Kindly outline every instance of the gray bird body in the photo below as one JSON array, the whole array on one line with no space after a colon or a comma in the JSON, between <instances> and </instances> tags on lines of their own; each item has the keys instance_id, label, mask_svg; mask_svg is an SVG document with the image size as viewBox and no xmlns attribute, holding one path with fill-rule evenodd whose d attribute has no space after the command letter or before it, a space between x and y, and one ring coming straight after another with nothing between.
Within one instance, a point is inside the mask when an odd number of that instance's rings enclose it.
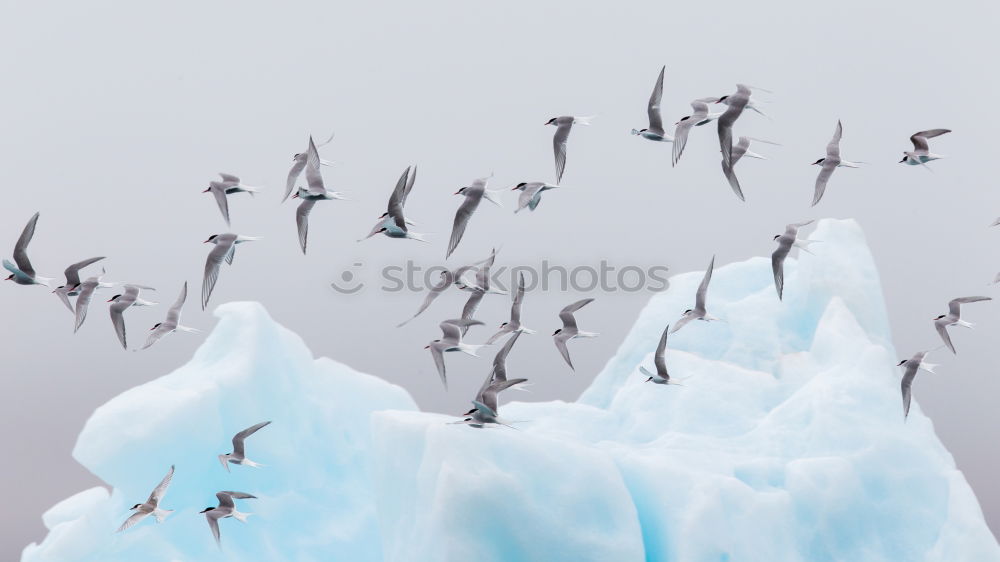
<instances>
[{"instance_id":1,"label":"gray bird body","mask_svg":"<svg viewBox=\"0 0 1000 562\"><path fill-rule=\"evenodd\" d=\"M121 532L128 529L147 517L151 515L156 519L157 523L162 522L172 510L160 509L159 504L171 482L175 469L172 464L168 472L157 486L152 492L149 497L144 503L133 506L130 510L135 512L123 522L116 532Z\"/></svg>"},{"instance_id":2,"label":"gray bird body","mask_svg":"<svg viewBox=\"0 0 1000 562\"><path fill-rule=\"evenodd\" d=\"M111 320L117 336L123 348L127 350L126 331L123 313L132 306L151 306L158 303L145 300L139 297L141 290L155 290L151 287L132 284L124 284L125 292L110 299L111 304L109 308Z\"/></svg>"},{"instance_id":3,"label":"gray bird body","mask_svg":"<svg viewBox=\"0 0 1000 562\"><path fill-rule=\"evenodd\" d=\"M668 337L670 329L669 323L665 328L662 334L654 355L654 362L656 373L651 372L641 365L639 370L648 377L646 382L652 382L656 384L678 384L671 382L671 378L667 369L665 361L665 354Z\"/></svg>"},{"instance_id":4,"label":"gray bird body","mask_svg":"<svg viewBox=\"0 0 1000 562\"><path fill-rule=\"evenodd\" d=\"M409 231L409 227L414 224L405 218L403 208L415 181L416 173L416 165L407 168L400 177L389 199L386 212L381 216L365 239L370 238L380 233L390 238L411 239L426 242L424 235Z\"/></svg>"},{"instance_id":5,"label":"gray bird body","mask_svg":"<svg viewBox=\"0 0 1000 562\"><path fill-rule=\"evenodd\" d=\"M914 147L913 151L904 151L904 156L900 163L904 163L911 166L924 165L931 161L943 158L944 156L931 153L929 149L928 139L952 132L948 129L933 129L919 132L912 135L910 139Z\"/></svg>"},{"instance_id":6,"label":"gray bird body","mask_svg":"<svg viewBox=\"0 0 1000 562\"><path fill-rule=\"evenodd\" d=\"M285 193L283 197L282 202L288 199L292 194L295 188L295 183L305 168L312 145L312 138L310 135L310 145L306 151L293 155L293 164L287 176ZM319 147L326 145L333 139L334 135L332 135L325 141L315 146ZM320 159L320 165L332 166L332 162Z\"/></svg>"},{"instance_id":7,"label":"gray bird body","mask_svg":"<svg viewBox=\"0 0 1000 562\"><path fill-rule=\"evenodd\" d=\"M483 346L467 344L462 341L463 329L473 325L482 325L483 323L476 320L452 319L443 321L439 325L442 332L442 337L429 343L425 348L430 350L443 385L447 388L446 369L443 354L447 352L461 352L478 357L476 351Z\"/></svg>"},{"instance_id":8,"label":"gray bird body","mask_svg":"<svg viewBox=\"0 0 1000 562\"><path fill-rule=\"evenodd\" d=\"M784 233L774 238L778 245L771 257L772 268L776 290L780 300L782 300L784 279L783 272L783 265L785 260L793 247L797 247L802 250L809 252L807 245L816 241L808 240L799 240L797 237L799 228L809 225L814 221L810 220L802 223L795 223L787 225Z\"/></svg>"},{"instance_id":9,"label":"gray bird body","mask_svg":"<svg viewBox=\"0 0 1000 562\"><path fill-rule=\"evenodd\" d=\"M473 408L465 414L465 418L460 422L477 428L481 428L488 424L509 425L498 416L498 396L501 391L527 381L525 378L508 379L506 372L506 358L521 333L517 331L495 355L491 372L479 389L475 398L472 402Z\"/></svg>"},{"instance_id":10,"label":"gray bird body","mask_svg":"<svg viewBox=\"0 0 1000 562\"><path fill-rule=\"evenodd\" d=\"M491 345L506 334L524 332L532 335L535 331L524 326L521 321L521 311L525 289L524 278L523 273L519 273L518 285L513 297L510 316L509 320L501 325L498 332L488 339L486 344Z\"/></svg>"},{"instance_id":11,"label":"gray bird body","mask_svg":"<svg viewBox=\"0 0 1000 562\"><path fill-rule=\"evenodd\" d=\"M164 321L153 326L145 344L141 349L146 349L150 347L160 339L166 335L176 331L189 332L199 332L196 329L180 325L181 311L186 300L187 292L187 282L185 281L181 291L177 299L168 311L167 317Z\"/></svg>"},{"instance_id":12,"label":"gray bird body","mask_svg":"<svg viewBox=\"0 0 1000 562\"><path fill-rule=\"evenodd\" d=\"M573 125L578 123L585 125L589 125L590 117L561 116L552 118L545 125L552 125L556 127L556 131L553 137L553 146L555 159L556 179L556 185L560 183L566 166L568 138Z\"/></svg>"},{"instance_id":13,"label":"gray bird body","mask_svg":"<svg viewBox=\"0 0 1000 562\"><path fill-rule=\"evenodd\" d=\"M945 345L955 354L957 353L946 327L957 325L971 329L975 325L961 319L961 305L976 302L992 300L992 297L978 296L972 296L953 299L949 302L949 312L934 319L935 328Z\"/></svg>"},{"instance_id":14,"label":"gray bird body","mask_svg":"<svg viewBox=\"0 0 1000 562\"><path fill-rule=\"evenodd\" d=\"M732 157L733 139L732 127L747 106L750 100L751 91L749 87L742 84L737 84L737 92L719 99L716 103L725 103L728 107L718 119L717 129L723 158L723 165L727 168L732 168Z\"/></svg>"},{"instance_id":15,"label":"gray bird body","mask_svg":"<svg viewBox=\"0 0 1000 562\"><path fill-rule=\"evenodd\" d=\"M812 206L815 206L822 198L827 187L827 184L835 169L839 167L846 167L855 168L859 167L859 163L848 161L841 158L840 151L840 143L842 136L843 129L841 121L839 120L833 137L827 146L825 158L819 160L812 164L821 166L821 170L818 175L815 184L814 195Z\"/></svg>"},{"instance_id":16,"label":"gray bird body","mask_svg":"<svg viewBox=\"0 0 1000 562\"><path fill-rule=\"evenodd\" d=\"M735 165L744 157L758 159L765 159L767 158L748 149L753 141L755 141L771 144L776 144L769 141L765 141L750 137L740 136L737 144L732 148L730 159L730 164L727 168L725 162L722 162L722 170L731 188L734 192L741 200L745 200L741 186L734 170Z\"/></svg>"},{"instance_id":17,"label":"gray bird body","mask_svg":"<svg viewBox=\"0 0 1000 562\"><path fill-rule=\"evenodd\" d=\"M114 283L105 283L100 280L103 278L103 271L101 276L91 276L81 283L75 304L75 310L74 333L77 332L85 320L91 302L94 294L98 289L113 287Z\"/></svg>"},{"instance_id":18,"label":"gray bird body","mask_svg":"<svg viewBox=\"0 0 1000 562\"><path fill-rule=\"evenodd\" d=\"M714 321L719 319L712 316L707 313L706 302L707 291L712 275L714 268L714 260L715 256L713 256L700 284L696 293L696 303L694 309L690 309L684 312L680 319L676 322L670 332L673 333L678 331L689 322L693 320Z\"/></svg>"},{"instance_id":19,"label":"gray bird body","mask_svg":"<svg viewBox=\"0 0 1000 562\"><path fill-rule=\"evenodd\" d=\"M81 269L106 258L102 257L94 257L76 263L71 265L65 269L64 274L66 280L65 284L58 287L51 292L56 294L69 310L73 313L73 306L69 300L69 296L78 296L80 291L80 285L82 284L79 273Z\"/></svg>"},{"instance_id":20,"label":"gray bird body","mask_svg":"<svg viewBox=\"0 0 1000 562\"><path fill-rule=\"evenodd\" d=\"M672 142L673 138L666 134L663 127L661 111L660 107L662 98L665 67L662 67L647 105L648 127L640 130L632 129L631 134L640 136L645 139L657 142Z\"/></svg>"},{"instance_id":21,"label":"gray bird body","mask_svg":"<svg viewBox=\"0 0 1000 562\"><path fill-rule=\"evenodd\" d=\"M231 224L227 196L231 194L240 193L248 193L252 196L261 190L258 188L242 184L240 178L231 174L219 173L223 181L210 181L208 187L202 192L212 194L227 225Z\"/></svg>"},{"instance_id":22,"label":"gray bird body","mask_svg":"<svg viewBox=\"0 0 1000 562\"><path fill-rule=\"evenodd\" d=\"M564 326L553 333L553 338L556 346L562 356L571 369L575 370L568 351L567 342L572 339L579 338L589 338L598 337L598 333L579 331L574 313L596 299L593 298L587 298L575 302L565 307L560 311L559 316Z\"/></svg>"},{"instance_id":23,"label":"gray bird body","mask_svg":"<svg viewBox=\"0 0 1000 562\"><path fill-rule=\"evenodd\" d=\"M912 358L900 362L899 365L904 367L904 374L901 381L901 391L904 413L904 420L908 417L911 401L911 387L918 370L923 370L927 372L933 373L933 370L937 365L925 362L926 356L931 352L927 351L923 351L915 354Z\"/></svg>"},{"instance_id":24,"label":"gray bird body","mask_svg":"<svg viewBox=\"0 0 1000 562\"><path fill-rule=\"evenodd\" d=\"M40 213L36 212L25 226L15 245L13 255L14 263L4 259L1 265L11 273L5 280L10 280L20 285L48 285L53 279L38 276L27 255L27 248L33 237Z\"/></svg>"},{"instance_id":25,"label":"gray bird body","mask_svg":"<svg viewBox=\"0 0 1000 562\"><path fill-rule=\"evenodd\" d=\"M454 218L452 230L446 254L446 259L452 254L461 241L471 217L482 201L485 198L498 206L502 206L497 194L493 191L488 189L488 178L478 178L471 185L464 187L457 191L454 195L463 195L464 199L457 210Z\"/></svg>"},{"instance_id":26,"label":"gray bird body","mask_svg":"<svg viewBox=\"0 0 1000 562\"><path fill-rule=\"evenodd\" d=\"M675 130L673 138L672 159L672 165L676 166L686 146L690 132L693 127L706 124L722 115L721 113L717 114L710 114L708 104L716 102L718 98L701 98L691 102L691 106L693 110L692 114L681 118L675 125Z\"/></svg>"},{"instance_id":27,"label":"gray bird body","mask_svg":"<svg viewBox=\"0 0 1000 562\"><path fill-rule=\"evenodd\" d=\"M556 185L551 185L544 182L521 182L511 189L521 191L518 200L518 205L514 212L516 213L526 208L534 212L540 202L541 194L546 191L560 187Z\"/></svg>"},{"instance_id":28,"label":"gray bird body","mask_svg":"<svg viewBox=\"0 0 1000 562\"><path fill-rule=\"evenodd\" d=\"M211 236L205 243L211 243L215 245L208 255L205 266L202 290L202 310L206 308L219 276L223 261L231 265L233 261L237 245L244 242L258 240L258 237L243 236L232 233L224 233Z\"/></svg>"},{"instance_id":29,"label":"gray bird body","mask_svg":"<svg viewBox=\"0 0 1000 562\"><path fill-rule=\"evenodd\" d=\"M225 518L232 517L242 522L246 522L247 518L252 514L240 512L236 509L234 499L254 499L257 497L250 494L232 491L220 491L216 495L219 502L218 506L207 508L201 512L205 515L213 536L221 549L221 538L218 521Z\"/></svg>"},{"instance_id":30,"label":"gray bird body","mask_svg":"<svg viewBox=\"0 0 1000 562\"><path fill-rule=\"evenodd\" d=\"M260 464L250 460L246 457L245 450L245 440L259 430L271 423L271 421L267 421L256 424L241 431L234 435L232 439L233 452L226 454L219 454L218 458L223 467L229 472L230 470L229 464L233 464L254 467L260 467Z\"/></svg>"},{"instance_id":31,"label":"gray bird body","mask_svg":"<svg viewBox=\"0 0 1000 562\"><path fill-rule=\"evenodd\" d=\"M293 197L303 200L296 210L296 223L298 236L302 253L306 254L309 224L309 216L317 201L332 200L341 200L346 198L343 194L327 189L321 174L321 167L322 163L312 137L310 137L306 160L304 168L308 186L307 188L300 187Z\"/></svg>"}]
</instances>

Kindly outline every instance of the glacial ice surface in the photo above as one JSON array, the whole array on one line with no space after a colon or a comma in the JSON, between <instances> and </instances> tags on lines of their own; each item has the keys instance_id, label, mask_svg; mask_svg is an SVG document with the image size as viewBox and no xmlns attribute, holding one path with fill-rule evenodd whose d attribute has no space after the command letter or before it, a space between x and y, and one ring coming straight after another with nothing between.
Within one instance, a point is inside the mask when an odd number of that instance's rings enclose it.
<instances>
[{"instance_id":1,"label":"glacial ice surface","mask_svg":"<svg viewBox=\"0 0 1000 562\"><path fill-rule=\"evenodd\" d=\"M823 220L816 226L814 252L786 262L784 302L776 298L769 259L761 257L717 268L708 293L708 309L725 322L694 322L670 337L665 362L683 386L647 385L637 366L649 365L662 329L691 304L701 271L674 276L669 290L652 298L618 351L577 402L504 403L500 414L519 428L476 429L445 423L455 418L417 411L405 390L327 359L314 359L298 337L273 322L258 303L230 303L216 310L222 320L188 365L122 394L96 410L79 438L74 457L109 485L75 494L44 513L48 537L24 549L23 562L270 560L319 561L770 561L1000 561L1000 548L987 527L975 496L916 402L903 422L898 370L877 272L860 228L852 221ZM222 520L223 550L217 549L200 512L223 489L251 492L260 499L240 502L241 510L255 513L246 524ZM172 463L178 470L162 506L176 511L161 525L148 520L122 534L113 533L133 503L143 501ZM275 421L247 441L251 458L268 466L223 471L216 459L237 430L267 419Z\"/></svg>"}]
</instances>

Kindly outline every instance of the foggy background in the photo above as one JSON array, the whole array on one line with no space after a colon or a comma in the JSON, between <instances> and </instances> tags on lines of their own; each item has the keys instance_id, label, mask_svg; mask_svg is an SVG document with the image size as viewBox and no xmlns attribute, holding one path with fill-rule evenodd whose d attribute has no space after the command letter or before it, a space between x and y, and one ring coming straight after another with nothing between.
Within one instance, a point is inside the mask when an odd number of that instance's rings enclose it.
<instances>
[{"instance_id":1,"label":"foggy background","mask_svg":"<svg viewBox=\"0 0 1000 562\"><path fill-rule=\"evenodd\" d=\"M234 232L265 238L241 247L234 265L223 270L211 304L258 299L276 320L302 336L316 356L328 356L406 387L424 409L459 413L488 372L492 350L482 359L449 356L450 392L443 391L425 344L439 335L438 321L458 316L467 294L450 290L417 320L399 330L394 326L417 310L423 294L380 292L372 285L354 296L339 295L328 286L346 270L377 286L379 268L409 259L425 266L442 264L460 187L494 171L491 187L505 189L521 181L555 181L549 117L598 114L591 127L573 127L563 189L547 192L537 212L512 214L517 194L508 191L503 210L483 202L448 265L470 263L502 245L497 265L535 264L668 266L673 273L703 269L714 252L720 265L770 253L785 224L816 217L857 218L879 264L899 357L940 344L931 322L954 296L997 293L988 283L999 269L1000 230L987 228L1000 212L996 181L994 30L996 2L680 3L526 2L280 3L184 1L157 6L112 2L6 3L0 18L2 126L0 134L0 253L9 258L20 231L35 210L42 213L29 253L39 275L57 277L68 263L103 254L108 280L154 285L160 306L126 312L131 345L141 345L150 326L162 319L185 279L192 285L183 323L209 331L216 319L197 305L208 235L227 231L211 195L199 193L222 170L268 190L253 200L244 194L229 197ZM81 332L73 335L71 314L45 288L0 284L2 359L0 402L0 494L4 522L0 558L14 559L23 546L44 536L40 515L55 502L100 482L70 457L75 438L93 409L124 390L169 372L186 361L205 336L175 333L143 353L124 352L115 337L100 293ZM994 530L1000 523L1000 484L997 480L995 339L1000 335L999 303L980 303L965 310L978 329L953 331L958 357L939 351L940 375L919 375L913 394L971 483ZM509 360L510 373L533 379L532 400L575 399L615 350L651 294L535 292L525 298L524 322L540 334L523 337ZM770 161L742 160L737 167L748 201L735 198L721 173L715 125L694 129L679 167L670 168L670 147L627 134L646 125L646 101L663 64L667 66L662 109L667 128L690 111L690 99L731 93L738 81L774 90L764 108L773 120L746 111L734 132L783 143L753 147ZM279 204L292 155L333 130L337 137L319 152L338 165L323 170L327 184L356 200L319 203L312 214L308 257L297 248L293 203ZM378 237L358 245L383 209L398 175L411 163L420 169L405 211L434 244ZM602 336L572 346L575 374L563 362L550 339L561 307L585 295L598 298L578 315L581 326ZM871 163L863 168L837 170L820 205L810 208L817 166L839 118L844 121L843 157ZM931 142L932 151L950 156L926 170L897 164L915 131L939 127L955 131ZM469 341L483 342L509 313L509 297L490 295L479 311L487 326L471 329Z\"/></svg>"}]
</instances>

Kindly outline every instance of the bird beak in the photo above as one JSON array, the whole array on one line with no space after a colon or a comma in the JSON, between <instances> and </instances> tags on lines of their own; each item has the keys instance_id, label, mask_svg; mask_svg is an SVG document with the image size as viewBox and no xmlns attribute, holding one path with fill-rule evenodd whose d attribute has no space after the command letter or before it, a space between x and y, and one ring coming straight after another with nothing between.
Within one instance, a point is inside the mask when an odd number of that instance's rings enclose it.
<instances>
[{"instance_id":1,"label":"bird beak","mask_svg":"<svg viewBox=\"0 0 1000 562\"><path fill-rule=\"evenodd\" d=\"M206 193L210 191L210 188L204 189L202 193Z\"/></svg>"},{"instance_id":2,"label":"bird beak","mask_svg":"<svg viewBox=\"0 0 1000 562\"><path fill-rule=\"evenodd\" d=\"M202 243L209 243L210 241L211 240L206 240Z\"/></svg>"},{"instance_id":3,"label":"bird beak","mask_svg":"<svg viewBox=\"0 0 1000 562\"><path fill-rule=\"evenodd\" d=\"M452 194L454 195L458 195L462 193L458 191L457 191L454 193Z\"/></svg>"},{"instance_id":4,"label":"bird beak","mask_svg":"<svg viewBox=\"0 0 1000 562\"><path fill-rule=\"evenodd\" d=\"M295 198L299 198L299 194L298 193L294 193L296 194L293 194L292 198L295 199Z\"/></svg>"},{"instance_id":5,"label":"bird beak","mask_svg":"<svg viewBox=\"0 0 1000 562\"><path fill-rule=\"evenodd\" d=\"M423 348L425 349L429 349L430 347L430 345L427 345Z\"/></svg>"},{"instance_id":6,"label":"bird beak","mask_svg":"<svg viewBox=\"0 0 1000 562\"><path fill-rule=\"evenodd\" d=\"M115 299L110 299L105 302L108 302L109 303L113 301Z\"/></svg>"},{"instance_id":7,"label":"bird beak","mask_svg":"<svg viewBox=\"0 0 1000 562\"><path fill-rule=\"evenodd\" d=\"M510 189L512 190L517 190L518 188L518 186L515 186Z\"/></svg>"}]
</instances>

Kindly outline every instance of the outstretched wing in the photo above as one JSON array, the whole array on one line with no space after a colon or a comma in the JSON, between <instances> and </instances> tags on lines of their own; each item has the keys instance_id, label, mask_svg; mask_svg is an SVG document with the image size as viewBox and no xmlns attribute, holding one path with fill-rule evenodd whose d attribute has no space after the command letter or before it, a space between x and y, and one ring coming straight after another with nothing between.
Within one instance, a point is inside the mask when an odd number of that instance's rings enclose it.
<instances>
[{"instance_id":1,"label":"outstretched wing","mask_svg":"<svg viewBox=\"0 0 1000 562\"><path fill-rule=\"evenodd\" d=\"M266 421L254 425L239 432L233 437L232 441L234 452L239 455L245 455L245 439L262 428L270 424L272 421Z\"/></svg>"}]
</instances>

